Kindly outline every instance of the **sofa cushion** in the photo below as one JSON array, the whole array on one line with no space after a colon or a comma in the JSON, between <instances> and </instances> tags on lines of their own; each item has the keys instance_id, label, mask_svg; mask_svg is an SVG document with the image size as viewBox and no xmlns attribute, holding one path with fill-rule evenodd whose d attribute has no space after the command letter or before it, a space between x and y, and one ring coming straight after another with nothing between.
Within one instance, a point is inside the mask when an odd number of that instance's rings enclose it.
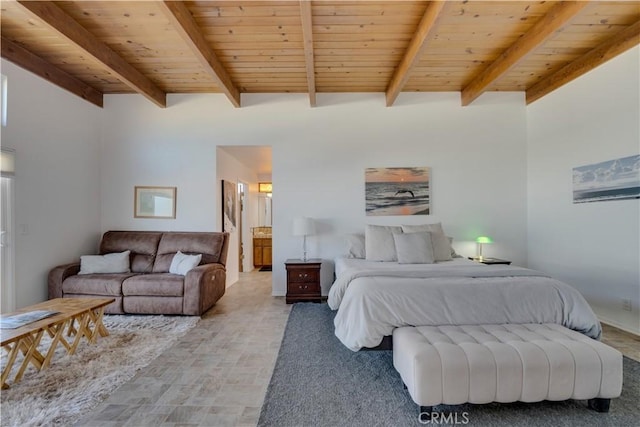
<instances>
[{"instance_id":1,"label":"sofa cushion","mask_svg":"<svg viewBox=\"0 0 640 427\"><path fill-rule=\"evenodd\" d=\"M168 272L172 261L175 254L179 251L183 253L192 255L203 254L200 264L219 263L223 254L224 234L220 233L192 232L172 232L163 234L159 243L156 257L153 269L153 273L163 273Z\"/></svg>"},{"instance_id":2,"label":"sofa cushion","mask_svg":"<svg viewBox=\"0 0 640 427\"><path fill-rule=\"evenodd\" d=\"M63 294L82 294L91 295L118 296L122 296L122 281L135 275L132 273L126 273L108 274L105 273L101 274L95 274L77 275L71 276L65 279L62 285Z\"/></svg>"},{"instance_id":3,"label":"sofa cushion","mask_svg":"<svg viewBox=\"0 0 640 427\"><path fill-rule=\"evenodd\" d=\"M123 299L123 310L129 314L156 314L171 315L184 314L183 309L183 298L179 297L174 297L142 296L130 296Z\"/></svg>"},{"instance_id":4,"label":"sofa cushion","mask_svg":"<svg viewBox=\"0 0 640 427\"><path fill-rule=\"evenodd\" d=\"M124 296L130 296L134 295L143 296L183 296L184 282L184 276L167 273L162 273L158 274L152 274L136 275L125 280L122 285L122 292Z\"/></svg>"},{"instance_id":5,"label":"sofa cushion","mask_svg":"<svg viewBox=\"0 0 640 427\"><path fill-rule=\"evenodd\" d=\"M123 307L123 296L112 296L115 300L114 302L106 306L104 310L104 314L125 314ZM104 298L104 295L77 294L71 294L65 294L63 298Z\"/></svg>"},{"instance_id":6,"label":"sofa cushion","mask_svg":"<svg viewBox=\"0 0 640 427\"><path fill-rule=\"evenodd\" d=\"M137 273L148 273L152 272L155 256L162 233L158 232L132 231L107 231L103 236L100 247L101 254L131 250L130 267L132 272Z\"/></svg>"}]
</instances>

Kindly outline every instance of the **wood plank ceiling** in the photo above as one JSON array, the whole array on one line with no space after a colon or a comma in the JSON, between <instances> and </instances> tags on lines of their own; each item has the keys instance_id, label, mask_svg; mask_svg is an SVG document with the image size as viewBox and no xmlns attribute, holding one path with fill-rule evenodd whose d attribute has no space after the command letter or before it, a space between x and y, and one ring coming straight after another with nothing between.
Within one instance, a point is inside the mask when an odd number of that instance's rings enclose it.
<instances>
[{"instance_id":1,"label":"wood plank ceiling","mask_svg":"<svg viewBox=\"0 0 640 427\"><path fill-rule=\"evenodd\" d=\"M640 43L640 1L385 1L371 0L337 1L315 0L263 1L1 1L2 56L101 107L104 94L139 93L163 108L166 104L166 93L224 93L234 107L241 107L241 93L308 93L311 107L316 104L316 93L337 92L383 92L390 107L401 92L460 91L462 105L469 105L486 91L521 91L530 103L619 54Z\"/></svg>"}]
</instances>

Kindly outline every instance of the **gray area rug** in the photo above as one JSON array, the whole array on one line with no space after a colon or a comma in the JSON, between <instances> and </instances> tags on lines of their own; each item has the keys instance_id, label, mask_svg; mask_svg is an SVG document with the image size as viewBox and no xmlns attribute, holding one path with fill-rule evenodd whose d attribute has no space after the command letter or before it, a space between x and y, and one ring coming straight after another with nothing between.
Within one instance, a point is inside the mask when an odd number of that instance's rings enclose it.
<instances>
[{"instance_id":1,"label":"gray area rug","mask_svg":"<svg viewBox=\"0 0 640 427\"><path fill-rule=\"evenodd\" d=\"M420 426L417 407L403 386L401 379L393 367L391 351L367 351L353 352L344 347L333 334L333 319L335 315L326 304L298 303L292 309L260 417L258 426ZM493 426L637 426L640 415L640 363L624 357L624 383L622 397L612 400L610 413L598 413L587 408L586 401L575 401L447 406L443 405L435 408L441 418L428 424L447 424Z\"/></svg>"},{"instance_id":2,"label":"gray area rug","mask_svg":"<svg viewBox=\"0 0 640 427\"><path fill-rule=\"evenodd\" d=\"M1 392L0 426L67 426L72 424L108 397L112 391L133 377L138 370L146 366L188 331L196 325L200 318L192 316L147 316L105 315L104 323L110 333L107 337L99 337L94 345L89 345L84 338L73 355L67 355L63 345L58 346L49 368L38 372L31 366L27 369L22 381ZM43 338L40 348L49 348L42 345L51 341L48 337ZM5 366L7 355L3 350L1 366ZM15 363L14 372L18 369L19 363Z\"/></svg>"}]
</instances>

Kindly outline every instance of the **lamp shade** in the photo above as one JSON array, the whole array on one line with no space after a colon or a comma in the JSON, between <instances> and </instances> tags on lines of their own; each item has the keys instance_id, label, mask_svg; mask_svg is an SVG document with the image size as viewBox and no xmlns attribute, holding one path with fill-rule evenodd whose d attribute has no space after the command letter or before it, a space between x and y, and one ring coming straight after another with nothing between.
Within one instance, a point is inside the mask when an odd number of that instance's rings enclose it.
<instances>
[{"instance_id":1,"label":"lamp shade","mask_svg":"<svg viewBox=\"0 0 640 427\"><path fill-rule=\"evenodd\" d=\"M2 149L0 152L0 168L1 176L5 177L9 177L14 176L15 172L15 154L13 150Z\"/></svg>"},{"instance_id":2,"label":"lamp shade","mask_svg":"<svg viewBox=\"0 0 640 427\"><path fill-rule=\"evenodd\" d=\"M315 234L315 224L313 219L308 217L298 217L294 218L293 225L293 236L302 236L311 235Z\"/></svg>"},{"instance_id":3,"label":"lamp shade","mask_svg":"<svg viewBox=\"0 0 640 427\"><path fill-rule=\"evenodd\" d=\"M493 243L492 239L489 237L485 236L481 236L476 239L476 243L484 244L488 244Z\"/></svg>"}]
</instances>

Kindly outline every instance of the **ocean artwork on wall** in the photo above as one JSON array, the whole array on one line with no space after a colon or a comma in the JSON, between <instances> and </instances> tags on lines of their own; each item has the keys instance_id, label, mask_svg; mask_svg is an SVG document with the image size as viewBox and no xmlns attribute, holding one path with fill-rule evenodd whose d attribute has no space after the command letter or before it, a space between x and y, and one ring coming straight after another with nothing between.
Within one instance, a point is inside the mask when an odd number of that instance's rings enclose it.
<instances>
[{"instance_id":1,"label":"ocean artwork on wall","mask_svg":"<svg viewBox=\"0 0 640 427\"><path fill-rule=\"evenodd\" d=\"M573 168L573 203L582 203L612 200L635 199L640 199L640 154L584 166Z\"/></svg>"},{"instance_id":2,"label":"ocean artwork on wall","mask_svg":"<svg viewBox=\"0 0 640 427\"><path fill-rule=\"evenodd\" d=\"M391 167L389 168L367 168L365 172L365 192L366 216L422 215L430 215L430 173L428 167Z\"/></svg>"}]
</instances>

